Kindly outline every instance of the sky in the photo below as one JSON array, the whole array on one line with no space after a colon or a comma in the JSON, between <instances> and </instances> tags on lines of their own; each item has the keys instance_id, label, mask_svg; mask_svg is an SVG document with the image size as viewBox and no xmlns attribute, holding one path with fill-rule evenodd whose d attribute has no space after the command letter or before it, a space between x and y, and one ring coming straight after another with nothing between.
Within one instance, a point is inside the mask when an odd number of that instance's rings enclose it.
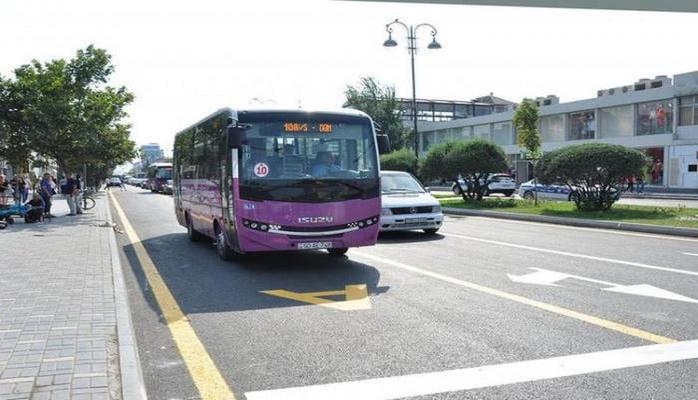
<instances>
[{"instance_id":1,"label":"sky","mask_svg":"<svg viewBox=\"0 0 698 400\"><path fill-rule=\"evenodd\" d=\"M676 13L385 3L319 0L135 1L64 0L54 1L24 0L0 4L0 74L11 77L13 69L34 59L70 58L76 50L92 44L107 49L116 68L111 85L125 85L137 98L128 109L133 139L138 143L159 142L169 154L175 133L220 108L259 106L323 109L342 107L346 84L356 84L361 76L374 76L383 83L395 86L399 97L411 97L410 67L404 32L397 30L393 36L399 47L383 48L386 24L397 18L408 24L431 23L437 27L442 50L426 50L431 37L428 30L418 31L420 49L416 57L417 97L466 101L490 93L517 102L523 98L557 94L563 102L595 97L597 90L629 84L635 80L698 70L698 60L695 56L695 28L698 24L698 14Z\"/></svg>"}]
</instances>

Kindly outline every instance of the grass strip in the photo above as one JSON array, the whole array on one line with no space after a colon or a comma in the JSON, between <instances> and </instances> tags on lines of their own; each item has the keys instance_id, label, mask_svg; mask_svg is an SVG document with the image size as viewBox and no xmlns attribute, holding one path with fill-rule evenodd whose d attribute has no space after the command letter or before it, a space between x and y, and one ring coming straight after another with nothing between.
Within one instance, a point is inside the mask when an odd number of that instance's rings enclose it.
<instances>
[{"instance_id":1,"label":"grass strip","mask_svg":"<svg viewBox=\"0 0 698 400\"><path fill-rule=\"evenodd\" d=\"M446 199L439 202L445 207L479 210L484 210L537 215L609 221L692 228L698 228L698 210L684 207L664 207L615 204L609 211L583 211L577 210L573 202L543 200L538 202L538 206L534 205L534 201L507 199L485 199L481 201L464 201L460 199Z\"/></svg>"}]
</instances>

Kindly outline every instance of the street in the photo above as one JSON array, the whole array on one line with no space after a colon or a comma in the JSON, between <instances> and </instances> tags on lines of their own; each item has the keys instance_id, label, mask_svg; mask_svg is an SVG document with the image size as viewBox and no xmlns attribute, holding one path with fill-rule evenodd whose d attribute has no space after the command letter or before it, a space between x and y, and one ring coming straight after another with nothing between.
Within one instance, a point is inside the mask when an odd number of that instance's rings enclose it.
<instances>
[{"instance_id":1,"label":"street","mask_svg":"<svg viewBox=\"0 0 698 400\"><path fill-rule=\"evenodd\" d=\"M297 399L332 398L499 399L698 399L698 241L691 239L468 217L447 217L441 232L431 237L418 232L383 234L377 246L350 250L346 257L330 258L324 251L251 255L230 264L219 259L212 244L190 242L174 217L173 198L130 187L126 192L112 191L112 213L118 226L117 242L126 274L126 283L147 392L150 399L190 399L231 392L239 399Z\"/></svg>"}]
</instances>

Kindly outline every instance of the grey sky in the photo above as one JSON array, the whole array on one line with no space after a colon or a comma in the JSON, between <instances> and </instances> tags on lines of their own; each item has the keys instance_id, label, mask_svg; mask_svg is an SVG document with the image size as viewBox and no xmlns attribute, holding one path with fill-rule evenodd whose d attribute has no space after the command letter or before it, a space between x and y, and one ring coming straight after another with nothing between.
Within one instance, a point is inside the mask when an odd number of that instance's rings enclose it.
<instances>
[{"instance_id":1,"label":"grey sky","mask_svg":"<svg viewBox=\"0 0 698 400\"><path fill-rule=\"evenodd\" d=\"M698 70L693 51L698 14L550 9L325 1L321 0L277 1L131 1L107 2L79 0L47 1L24 0L20 2L4 2L0 11L0 74L9 75L13 68L36 58L70 57L75 50L91 43L109 50L118 69L114 80L129 87L138 97L130 109L134 139L139 143L158 141L170 151L173 133L220 107L267 103L272 105L311 108L332 108L342 106L344 86L367 74L396 86L399 96L410 96L409 61L402 32L394 36L401 46L392 49L382 48L385 24L397 17L409 23L430 22L438 27L442 51L420 50L417 61L417 89L419 98L468 99L491 92L516 102L522 98L556 93L565 101L593 97L598 89L631 83L640 78ZM428 31L421 32L422 48L428 43Z\"/></svg>"}]
</instances>

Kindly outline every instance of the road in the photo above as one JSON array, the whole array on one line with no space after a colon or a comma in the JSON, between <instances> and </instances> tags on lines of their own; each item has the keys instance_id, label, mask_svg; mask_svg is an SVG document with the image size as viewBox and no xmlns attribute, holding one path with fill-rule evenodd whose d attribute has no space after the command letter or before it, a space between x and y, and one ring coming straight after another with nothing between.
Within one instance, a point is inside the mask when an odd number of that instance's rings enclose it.
<instances>
[{"instance_id":1,"label":"road","mask_svg":"<svg viewBox=\"0 0 698 400\"><path fill-rule=\"evenodd\" d=\"M259 255L228 263L220 261L210 243L190 243L174 217L172 198L129 187L129 191L112 193L118 205L112 209L124 234L118 235L148 395L152 399L189 399L216 392L211 386L218 374L237 399L388 399L698 399L698 240L467 217L447 219L440 235L428 237L418 233L401 233L382 236L377 246L350 250L346 258L332 258L321 252ZM162 291L168 291L186 317L174 322L161 311ZM182 323L196 334L183 339L177 330ZM328 291L300 300L282 296ZM194 358L186 354L197 343L202 346ZM158 273L146 275L149 267L148 258ZM202 370L214 378L200 380ZM361 297L364 284L369 297Z\"/></svg>"}]
</instances>

